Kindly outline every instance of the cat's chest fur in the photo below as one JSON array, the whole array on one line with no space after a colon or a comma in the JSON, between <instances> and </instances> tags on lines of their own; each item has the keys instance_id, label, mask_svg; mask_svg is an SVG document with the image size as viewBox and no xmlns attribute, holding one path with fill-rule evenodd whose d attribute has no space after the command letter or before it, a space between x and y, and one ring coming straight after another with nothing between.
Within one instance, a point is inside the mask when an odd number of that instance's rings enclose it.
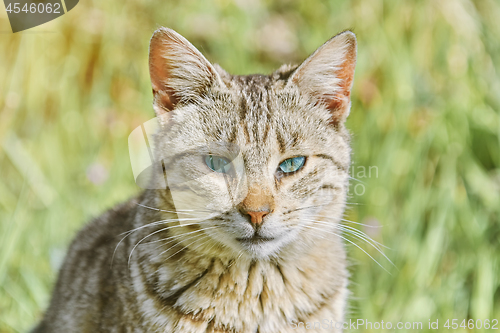
<instances>
[{"instance_id":1,"label":"cat's chest fur","mask_svg":"<svg viewBox=\"0 0 500 333\"><path fill-rule=\"evenodd\" d=\"M338 321L342 319L347 293L347 272L345 268L345 256L341 244L330 240L319 244L308 253L277 260L235 260L213 257L201 257L195 251L178 251L174 257L169 254L158 255L158 248L153 252L157 254L150 258L151 251L146 249L139 250L131 265L130 273L136 296L138 309L141 313L141 326L149 328L144 331L175 332L235 332L248 333L301 332L293 324L327 320Z\"/></svg>"}]
</instances>

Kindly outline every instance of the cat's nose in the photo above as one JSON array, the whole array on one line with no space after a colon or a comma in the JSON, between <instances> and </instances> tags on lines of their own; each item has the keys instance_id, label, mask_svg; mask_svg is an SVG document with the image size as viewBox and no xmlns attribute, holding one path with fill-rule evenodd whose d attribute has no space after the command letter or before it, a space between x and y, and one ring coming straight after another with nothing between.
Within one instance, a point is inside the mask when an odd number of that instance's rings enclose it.
<instances>
[{"instance_id":1,"label":"cat's nose","mask_svg":"<svg viewBox=\"0 0 500 333\"><path fill-rule=\"evenodd\" d=\"M269 214L269 211L247 211L246 214L248 214L251 218L251 223L256 226L259 226L263 221L263 217Z\"/></svg>"},{"instance_id":2,"label":"cat's nose","mask_svg":"<svg viewBox=\"0 0 500 333\"><path fill-rule=\"evenodd\" d=\"M254 186L249 187L248 192L245 198L238 206L238 208L243 215L247 215L250 217L251 223L254 228L258 228L263 222L263 218L267 215L273 212L275 203L274 202L274 197L269 189L261 186L254 185Z\"/></svg>"}]
</instances>

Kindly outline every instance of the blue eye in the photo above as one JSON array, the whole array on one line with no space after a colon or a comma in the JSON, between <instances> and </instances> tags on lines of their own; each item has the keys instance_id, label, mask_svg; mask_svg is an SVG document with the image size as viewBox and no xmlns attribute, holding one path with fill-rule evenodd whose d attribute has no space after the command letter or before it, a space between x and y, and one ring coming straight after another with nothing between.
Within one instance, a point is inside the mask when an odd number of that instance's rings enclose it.
<instances>
[{"instance_id":1,"label":"blue eye","mask_svg":"<svg viewBox=\"0 0 500 333\"><path fill-rule=\"evenodd\" d=\"M299 157L295 157L284 160L279 166L279 168L282 172L287 173L295 172L296 171L303 167L303 166L305 162L305 156L297 156Z\"/></svg>"},{"instance_id":2,"label":"blue eye","mask_svg":"<svg viewBox=\"0 0 500 333\"><path fill-rule=\"evenodd\" d=\"M229 160L223 157L212 155L206 155L204 158L206 165L212 170L219 173L228 173L231 169L231 164Z\"/></svg>"}]
</instances>

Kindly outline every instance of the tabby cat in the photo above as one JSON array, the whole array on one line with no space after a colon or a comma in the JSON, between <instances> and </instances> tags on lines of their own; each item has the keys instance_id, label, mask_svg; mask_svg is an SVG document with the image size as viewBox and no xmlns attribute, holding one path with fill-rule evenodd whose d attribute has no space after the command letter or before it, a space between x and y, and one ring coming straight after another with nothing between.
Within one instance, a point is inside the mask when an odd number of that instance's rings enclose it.
<instances>
[{"instance_id":1,"label":"tabby cat","mask_svg":"<svg viewBox=\"0 0 500 333\"><path fill-rule=\"evenodd\" d=\"M161 28L154 32L150 43L149 64L156 115L160 125L155 137L156 166L151 174L151 186L137 197L110 210L85 227L73 241L59 275L50 305L43 319L33 332L165 332L170 333L233 332L250 333L311 332L304 323L327 321L342 322L346 307L348 276L344 246L337 232L346 201L350 160L349 134L344 125L350 109L350 96L356 60L356 37L351 31L344 31L326 42L299 66L285 65L270 75L235 76L212 64L187 40L171 29ZM154 186L161 178L156 175L166 176L169 186Z\"/></svg>"}]
</instances>

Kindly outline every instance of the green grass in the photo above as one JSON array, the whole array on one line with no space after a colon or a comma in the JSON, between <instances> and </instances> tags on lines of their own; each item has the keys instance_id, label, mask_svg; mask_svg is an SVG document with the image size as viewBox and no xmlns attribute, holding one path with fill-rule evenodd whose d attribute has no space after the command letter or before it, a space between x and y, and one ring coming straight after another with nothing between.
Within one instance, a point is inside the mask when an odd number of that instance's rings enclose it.
<instances>
[{"instance_id":1,"label":"green grass","mask_svg":"<svg viewBox=\"0 0 500 333\"><path fill-rule=\"evenodd\" d=\"M358 36L358 61L349 126L353 134L354 166L376 166L379 173L369 177L353 174L359 195L352 195L348 219L381 227L360 229L390 248L384 251L395 264L395 268L368 244L357 243L391 273L387 273L357 247L349 246L352 268L350 318L362 318L371 321L422 321L426 332L429 318L442 326L447 319L500 319L500 80L498 72L500 61L500 3L494 0L348 1L237 0L197 1L85 1L59 19L23 33L11 34L5 11L0 10L0 267L0 332L24 332L39 319L48 301L64 251L77 230L93 216L140 191L134 184L128 156L127 136L136 126L153 117L147 59L148 42L153 30L161 24L176 29L209 57L232 73L270 72L284 61L299 62L335 33L351 27ZM107 169L107 177L102 184L93 184L87 175L91 166Z\"/></svg>"}]
</instances>

